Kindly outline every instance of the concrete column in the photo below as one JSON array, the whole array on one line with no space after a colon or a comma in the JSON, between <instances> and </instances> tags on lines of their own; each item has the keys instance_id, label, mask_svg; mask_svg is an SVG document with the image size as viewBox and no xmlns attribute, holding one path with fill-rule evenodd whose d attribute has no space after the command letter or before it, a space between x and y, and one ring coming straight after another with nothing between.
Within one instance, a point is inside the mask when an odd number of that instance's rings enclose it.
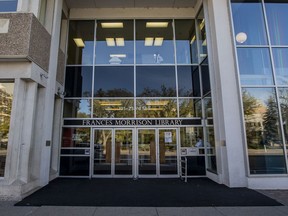
<instances>
[{"instance_id":1,"label":"concrete column","mask_svg":"<svg viewBox=\"0 0 288 216\"><path fill-rule=\"evenodd\" d=\"M214 121L215 127L218 162L218 168L220 179L223 183L231 187L243 187L247 186L246 169L246 155L243 133L240 97L239 87L237 75L236 64L230 19L228 0L204 0L204 4L208 15L208 35L210 42L208 49L209 51L209 63L211 72L210 74L212 83L211 84L213 95Z\"/></svg>"},{"instance_id":2,"label":"concrete column","mask_svg":"<svg viewBox=\"0 0 288 216\"><path fill-rule=\"evenodd\" d=\"M5 179L9 185L17 181L20 159L21 151L20 151L22 143L21 139L22 135L23 115L24 106L25 98L25 82L20 79L15 79L15 83L12 106L11 117L10 122L9 137L6 162L5 175Z\"/></svg>"},{"instance_id":3,"label":"concrete column","mask_svg":"<svg viewBox=\"0 0 288 216\"><path fill-rule=\"evenodd\" d=\"M58 173L59 159L60 148L61 142L61 134L62 107L62 100L63 99L59 98L55 100L54 113L53 132L52 148L51 163L50 178L51 180L56 177L57 177Z\"/></svg>"},{"instance_id":4,"label":"concrete column","mask_svg":"<svg viewBox=\"0 0 288 216\"><path fill-rule=\"evenodd\" d=\"M30 154L34 144L34 140L33 137L35 134L34 128L35 116L37 97L37 92L38 84L34 82L27 82L26 85L26 95L24 103L25 103L24 109L22 110L23 114L22 136L21 141L21 145L20 150L21 154L19 156L19 173L18 171L19 178L22 182L27 183L28 183L30 175L31 169L29 165L30 157L31 159L31 154Z\"/></svg>"},{"instance_id":5,"label":"concrete column","mask_svg":"<svg viewBox=\"0 0 288 216\"><path fill-rule=\"evenodd\" d=\"M43 186L49 183L49 176L51 153L51 146L53 126L54 107L56 79L58 54L60 33L61 16L62 10L63 0L56 0L54 7L54 13L52 33L50 54L49 67L48 80L45 95L45 108L43 113L44 117L43 134L41 145L42 144L41 160L40 169L40 185Z\"/></svg>"}]
</instances>

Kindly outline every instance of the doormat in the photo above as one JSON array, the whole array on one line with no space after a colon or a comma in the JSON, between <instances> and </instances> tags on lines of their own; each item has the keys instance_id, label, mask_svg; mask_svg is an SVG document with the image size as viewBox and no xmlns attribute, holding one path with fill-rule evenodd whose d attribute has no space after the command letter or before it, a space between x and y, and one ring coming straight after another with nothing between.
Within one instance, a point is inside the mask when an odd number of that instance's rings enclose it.
<instances>
[{"instance_id":1,"label":"doormat","mask_svg":"<svg viewBox=\"0 0 288 216\"><path fill-rule=\"evenodd\" d=\"M224 185L217 184L209 179L205 178L188 179L187 183L179 179L139 179L135 180L131 179L116 178L106 179L83 179L59 178L52 181L47 185L14 205L19 206L96 206L107 207L105 206L122 207L201 207L234 206L281 206L282 204L256 191L245 188L230 188Z\"/></svg>"}]
</instances>

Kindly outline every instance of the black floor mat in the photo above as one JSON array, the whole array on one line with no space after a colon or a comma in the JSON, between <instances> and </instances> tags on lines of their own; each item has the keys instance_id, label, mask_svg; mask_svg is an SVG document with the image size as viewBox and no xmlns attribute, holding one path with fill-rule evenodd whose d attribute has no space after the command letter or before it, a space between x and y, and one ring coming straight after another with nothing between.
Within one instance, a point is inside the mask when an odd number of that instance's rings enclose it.
<instances>
[{"instance_id":1,"label":"black floor mat","mask_svg":"<svg viewBox=\"0 0 288 216\"><path fill-rule=\"evenodd\" d=\"M220 185L206 178L188 179L187 184L179 179L140 179L136 180L130 179L72 179L58 178L50 183L46 186L16 204L16 206L40 206L44 205L55 206L102 206L145 207L179 207L212 206L278 206L283 205L276 201L257 192L246 188L229 188L223 185Z\"/></svg>"}]
</instances>

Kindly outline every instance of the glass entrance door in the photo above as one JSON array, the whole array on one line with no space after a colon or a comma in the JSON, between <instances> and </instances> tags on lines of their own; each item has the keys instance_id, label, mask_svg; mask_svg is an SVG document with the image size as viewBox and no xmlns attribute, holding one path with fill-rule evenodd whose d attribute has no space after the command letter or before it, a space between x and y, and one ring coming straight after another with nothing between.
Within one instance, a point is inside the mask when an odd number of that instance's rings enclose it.
<instances>
[{"instance_id":1,"label":"glass entrance door","mask_svg":"<svg viewBox=\"0 0 288 216\"><path fill-rule=\"evenodd\" d=\"M178 170L179 165L178 148L178 138L177 129L138 129L137 132L138 136L137 147L137 177L166 177L174 177L179 175Z\"/></svg>"},{"instance_id":2,"label":"glass entrance door","mask_svg":"<svg viewBox=\"0 0 288 216\"><path fill-rule=\"evenodd\" d=\"M105 177L119 176L125 176L130 177L133 173L133 129L94 129L94 148L92 152L94 152L94 156L92 158L93 176L101 176Z\"/></svg>"}]
</instances>

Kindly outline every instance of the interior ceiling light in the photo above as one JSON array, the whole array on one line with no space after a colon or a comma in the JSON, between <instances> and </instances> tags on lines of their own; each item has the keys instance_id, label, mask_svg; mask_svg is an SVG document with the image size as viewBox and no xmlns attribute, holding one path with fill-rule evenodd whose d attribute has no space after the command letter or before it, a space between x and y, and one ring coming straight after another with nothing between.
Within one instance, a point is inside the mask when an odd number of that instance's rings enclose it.
<instances>
[{"instance_id":1,"label":"interior ceiling light","mask_svg":"<svg viewBox=\"0 0 288 216\"><path fill-rule=\"evenodd\" d=\"M101 23L102 28L123 28L123 22L114 22L108 23L104 22L106 23Z\"/></svg>"},{"instance_id":2,"label":"interior ceiling light","mask_svg":"<svg viewBox=\"0 0 288 216\"><path fill-rule=\"evenodd\" d=\"M85 43L83 42L82 38L75 38L73 39L75 43L77 46L78 47L85 47Z\"/></svg>"},{"instance_id":3,"label":"interior ceiling light","mask_svg":"<svg viewBox=\"0 0 288 216\"><path fill-rule=\"evenodd\" d=\"M99 101L99 104L102 106L120 106L123 104L119 101L113 101L115 102L111 101Z\"/></svg>"},{"instance_id":4,"label":"interior ceiling light","mask_svg":"<svg viewBox=\"0 0 288 216\"><path fill-rule=\"evenodd\" d=\"M119 46L125 46L124 38L116 38L116 45Z\"/></svg>"},{"instance_id":5,"label":"interior ceiling light","mask_svg":"<svg viewBox=\"0 0 288 216\"><path fill-rule=\"evenodd\" d=\"M112 47L110 46L115 46L115 42L114 38L106 38L106 40L107 46Z\"/></svg>"},{"instance_id":6,"label":"interior ceiling light","mask_svg":"<svg viewBox=\"0 0 288 216\"><path fill-rule=\"evenodd\" d=\"M148 106L164 106L168 104L170 102L166 100L161 100L163 101L147 101L146 104Z\"/></svg>"},{"instance_id":7,"label":"interior ceiling light","mask_svg":"<svg viewBox=\"0 0 288 216\"><path fill-rule=\"evenodd\" d=\"M196 39L196 35L194 35L191 40L190 44L193 44L194 43Z\"/></svg>"},{"instance_id":8,"label":"interior ceiling light","mask_svg":"<svg viewBox=\"0 0 288 216\"><path fill-rule=\"evenodd\" d=\"M168 26L168 22L146 22L146 28L167 28Z\"/></svg>"},{"instance_id":9,"label":"interior ceiling light","mask_svg":"<svg viewBox=\"0 0 288 216\"><path fill-rule=\"evenodd\" d=\"M237 34L236 37L236 41L241 44L245 42L246 42L247 38L248 38L246 33L242 32L241 32Z\"/></svg>"},{"instance_id":10,"label":"interior ceiling light","mask_svg":"<svg viewBox=\"0 0 288 216\"><path fill-rule=\"evenodd\" d=\"M145 46L153 46L154 38L152 37L146 37L145 40Z\"/></svg>"},{"instance_id":11,"label":"interior ceiling light","mask_svg":"<svg viewBox=\"0 0 288 216\"><path fill-rule=\"evenodd\" d=\"M126 58L126 54L110 54L110 58L116 57L121 58Z\"/></svg>"},{"instance_id":12,"label":"interior ceiling light","mask_svg":"<svg viewBox=\"0 0 288 216\"><path fill-rule=\"evenodd\" d=\"M154 42L154 46L162 46L164 38L162 37L156 37Z\"/></svg>"}]
</instances>

